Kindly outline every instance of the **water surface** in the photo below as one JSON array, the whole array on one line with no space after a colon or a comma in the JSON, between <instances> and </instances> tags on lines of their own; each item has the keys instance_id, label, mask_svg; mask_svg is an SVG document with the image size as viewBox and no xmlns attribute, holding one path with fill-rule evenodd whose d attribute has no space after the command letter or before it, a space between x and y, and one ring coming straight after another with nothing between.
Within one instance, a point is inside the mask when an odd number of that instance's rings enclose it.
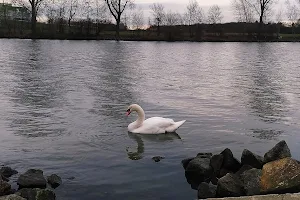
<instances>
[{"instance_id":1,"label":"water surface","mask_svg":"<svg viewBox=\"0 0 300 200\"><path fill-rule=\"evenodd\" d=\"M300 51L300 46L295 43L193 43L85 41L25 40L13 40L1 39L0 44L0 131L0 163L15 168L21 173L30 168L41 168L47 176L55 172L63 178L63 185L56 189L57 199L62 200L125 199L196 199L196 191L192 190L185 180L181 160L201 152L209 152L218 153L227 147L232 149L235 155L239 158L244 148L262 155L281 139L286 140L294 157L299 160L300 84L300 63L296 53ZM127 126L136 116L125 117L127 106L132 103L138 103L146 110L146 117L163 116L178 120L187 119L186 123L177 131L177 135L145 136L127 133ZM150 158L154 156L165 156L161 162L156 163Z\"/></svg>"}]
</instances>

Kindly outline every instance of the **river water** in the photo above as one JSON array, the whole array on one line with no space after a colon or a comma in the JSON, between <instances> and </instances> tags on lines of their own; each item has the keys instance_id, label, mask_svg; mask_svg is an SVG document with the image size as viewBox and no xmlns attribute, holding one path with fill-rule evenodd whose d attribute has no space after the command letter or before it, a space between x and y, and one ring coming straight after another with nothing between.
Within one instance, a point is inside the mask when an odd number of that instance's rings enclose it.
<instances>
[{"instance_id":1,"label":"river water","mask_svg":"<svg viewBox=\"0 0 300 200\"><path fill-rule=\"evenodd\" d=\"M298 54L300 47L297 43L194 43L87 41L25 40L1 39L0 47L0 164L10 166L22 173L31 168L41 168L46 176L55 172L63 178L63 184L55 190L58 200L135 199L196 199L196 191L191 189L184 176L181 160L201 152L219 153L228 146L239 159L244 148L262 155L281 139L286 140L294 158L299 159L300 125L300 62ZM125 116L127 106L132 103L138 103L145 109L146 117L159 116L188 121L175 134L150 136L127 133L127 126L137 115ZM152 159L153 155L166 157L156 164ZM11 179L14 186L17 176Z\"/></svg>"}]
</instances>

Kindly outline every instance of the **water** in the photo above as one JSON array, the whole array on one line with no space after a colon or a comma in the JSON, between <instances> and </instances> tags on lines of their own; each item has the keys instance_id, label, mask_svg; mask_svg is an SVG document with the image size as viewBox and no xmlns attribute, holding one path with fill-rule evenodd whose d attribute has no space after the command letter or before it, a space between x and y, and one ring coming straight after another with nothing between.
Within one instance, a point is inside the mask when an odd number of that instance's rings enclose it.
<instances>
[{"instance_id":1,"label":"water","mask_svg":"<svg viewBox=\"0 0 300 200\"><path fill-rule=\"evenodd\" d=\"M16 169L21 173L30 168L41 168L47 176L55 172L63 178L63 185L56 189L57 200L132 199L196 199L196 191L192 190L186 181L181 163L182 159L195 155L199 152L209 152L218 153L227 147L231 148L236 156L240 157L244 147L262 155L282 138L287 141L294 158L299 159L300 93L300 67L298 54L300 47L297 43L180 43L146 42L84 41L13 40L1 39L0 44L0 131L0 164L8 165ZM132 103L139 103L146 112L146 117L161 116L188 121L175 134L149 137L127 133L127 126L136 116L125 117L127 106ZM154 156L165 156L161 162L156 163L150 158Z\"/></svg>"}]
</instances>

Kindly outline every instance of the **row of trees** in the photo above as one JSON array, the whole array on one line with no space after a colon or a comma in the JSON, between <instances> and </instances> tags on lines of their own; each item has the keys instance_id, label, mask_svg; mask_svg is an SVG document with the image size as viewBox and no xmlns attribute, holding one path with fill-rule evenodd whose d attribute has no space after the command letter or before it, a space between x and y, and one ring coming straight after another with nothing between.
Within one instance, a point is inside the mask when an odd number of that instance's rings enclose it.
<instances>
[{"instance_id":1,"label":"row of trees","mask_svg":"<svg viewBox=\"0 0 300 200\"><path fill-rule=\"evenodd\" d=\"M135 6L133 0L46 0L13 0L12 4L17 4L28 9L31 13L31 28L33 37L36 33L36 29L37 17L46 18L48 23L67 22L70 31L72 20L84 19L92 20L98 24L109 23L113 20L116 24L116 35L119 39L120 26L122 23L135 29L140 29L146 26L143 11ZM167 26L186 25L192 27L192 25L206 23L214 24L222 22L223 16L221 9L218 5L212 5L206 14L196 0L190 0L183 14L171 11L165 11L163 4L157 3L153 3L150 7L152 16L148 20L148 25L157 27L157 34L160 35L160 26ZM238 22L243 22L252 23L256 21L261 25L266 22L268 18L276 16L276 21L279 22L285 14L291 22L296 23L300 15L300 0L286 0L284 10L282 7L274 14L274 7L278 0L232 0L232 7L235 15ZM192 35L191 27L190 34Z\"/></svg>"}]
</instances>

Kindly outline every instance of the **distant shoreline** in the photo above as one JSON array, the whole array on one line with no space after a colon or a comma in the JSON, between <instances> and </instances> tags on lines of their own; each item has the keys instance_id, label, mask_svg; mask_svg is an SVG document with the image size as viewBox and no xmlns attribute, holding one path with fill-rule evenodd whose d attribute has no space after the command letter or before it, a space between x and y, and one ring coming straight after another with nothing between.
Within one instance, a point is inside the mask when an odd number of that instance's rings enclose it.
<instances>
[{"instance_id":1,"label":"distant shoreline","mask_svg":"<svg viewBox=\"0 0 300 200\"><path fill-rule=\"evenodd\" d=\"M196 40L190 39L177 39L173 40L161 39L138 38L137 38L120 37L119 41L139 41L146 42L144 41L151 42L199 42L197 43L206 42L242 42L246 43L259 42L300 42L300 38L284 38L268 40L240 39L225 39L221 38L207 39ZM50 37L38 36L34 38L30 37L24 37L12 36L8 37L0 36L0 39L26 39L47 40L81 40L98 41L115 40L117 39L113 36L107 37L97 37L93 36L89 37Z\"/></svg>"}]
</instances>

